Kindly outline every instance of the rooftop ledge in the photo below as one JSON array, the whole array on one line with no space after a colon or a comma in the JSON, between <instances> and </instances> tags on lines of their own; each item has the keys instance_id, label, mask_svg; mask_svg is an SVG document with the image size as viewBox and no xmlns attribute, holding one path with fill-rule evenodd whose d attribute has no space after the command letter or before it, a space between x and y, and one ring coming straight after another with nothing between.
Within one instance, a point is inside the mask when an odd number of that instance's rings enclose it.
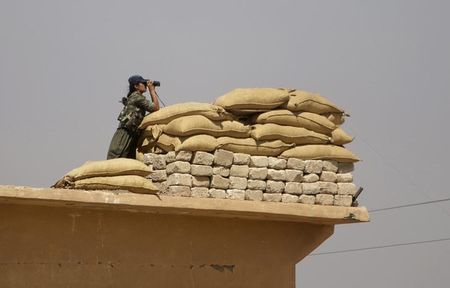
<instances>
[{"instance_id":1,"label":"rooftop ledge","mask_svg":"<svg viewBox=\"0 0 450 288\"><path fill-rule=\"evenodd\" d=\"M6 186L0 185L0 205L6 204L32 205L62 207L72 207L94 209L124 211L146 213L151 213L234 218L283 221L288 222L303 222L329 225L362 222L369 222L368 210L364 207L348 207L313 205L294 203L284 203L203 198L164 196L158 197L154 195L131 193L127 191L111 191L103 190L93 191L45 188L38 188L19 186Z\"/></svg>"}]
</instances>

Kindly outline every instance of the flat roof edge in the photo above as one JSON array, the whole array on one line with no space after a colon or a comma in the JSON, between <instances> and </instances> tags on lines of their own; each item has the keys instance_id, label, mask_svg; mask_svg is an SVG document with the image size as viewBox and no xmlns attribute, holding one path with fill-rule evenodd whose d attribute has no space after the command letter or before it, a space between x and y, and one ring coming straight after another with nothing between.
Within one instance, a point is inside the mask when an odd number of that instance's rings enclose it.
<instances>
[{"instance_id":1,"label":"flat roof edge","mask_svg":"<svg viewBox=\"0 0 450 288\"><path fill-rule=\"evenodd\" d=\"M29 205L89 208L108 210L182 215L252 219L271 221L300 222L325 225L364 222L369 222L369 215L366 207L348 207L312 205L297 203L268 202L258 201L220 199L165 196L158 197L150 194L139 194L122 191L99 190L93 191L67 189L37 188L21 186L10 186L0 185L0 205L7 203L25 205Z\"/></svg>"}]
</instances>

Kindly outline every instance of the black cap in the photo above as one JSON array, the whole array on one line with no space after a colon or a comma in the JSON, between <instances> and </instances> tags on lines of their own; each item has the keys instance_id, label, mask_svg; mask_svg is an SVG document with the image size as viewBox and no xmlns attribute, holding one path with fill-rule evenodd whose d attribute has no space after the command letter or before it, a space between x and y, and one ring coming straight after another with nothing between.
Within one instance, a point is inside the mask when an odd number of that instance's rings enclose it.
<instances>
[{"instance_id":1,"label":"black cap","mask_svg":"<svg viewBox=\"0 0 450 288\"><path fill-rule=\"evenodd\" d=\"M130 85L135 85L141 83L142 83L146 84L148 80L149 79L144 79L142 76L138 75L134 75L129 77L128 81Z\"/></svg>"}]
</instances>

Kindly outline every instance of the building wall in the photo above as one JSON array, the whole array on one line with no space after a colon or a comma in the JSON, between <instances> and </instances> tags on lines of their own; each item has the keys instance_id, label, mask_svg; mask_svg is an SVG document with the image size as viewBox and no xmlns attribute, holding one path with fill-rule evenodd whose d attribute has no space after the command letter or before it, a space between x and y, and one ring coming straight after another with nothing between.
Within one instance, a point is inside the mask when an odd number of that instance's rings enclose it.
<instances>
[{"instance_id":1,"label":"building wall","mask_svg":"<svg viewBox=\"0 0 450 288\"><path fill-rule=\"evenodd\" d=\"M0 287L295 287L295 264L333 234L334 225L317 225L304 223L196 216L142 213L77 207L57 207L0 203Z\"/></svg>"}]
</instances>

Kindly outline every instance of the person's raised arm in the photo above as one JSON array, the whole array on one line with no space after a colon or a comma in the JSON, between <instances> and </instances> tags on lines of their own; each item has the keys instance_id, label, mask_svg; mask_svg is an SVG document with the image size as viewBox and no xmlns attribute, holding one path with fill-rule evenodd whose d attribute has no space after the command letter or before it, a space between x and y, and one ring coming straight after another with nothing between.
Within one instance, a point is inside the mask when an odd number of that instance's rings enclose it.
<instances>
[{"instance_id":1,"label":"person's raised arm","mask_svg":"<svg viewBox=\"0 0 450 288\"><path fill-rule=\"evenodd\" d=\"M158 96L154 85L152 80L148 80L147 85L148 89L152 99L153 105L153 111L157 111L160 109Z\"/></svg>"}]
</instances>

